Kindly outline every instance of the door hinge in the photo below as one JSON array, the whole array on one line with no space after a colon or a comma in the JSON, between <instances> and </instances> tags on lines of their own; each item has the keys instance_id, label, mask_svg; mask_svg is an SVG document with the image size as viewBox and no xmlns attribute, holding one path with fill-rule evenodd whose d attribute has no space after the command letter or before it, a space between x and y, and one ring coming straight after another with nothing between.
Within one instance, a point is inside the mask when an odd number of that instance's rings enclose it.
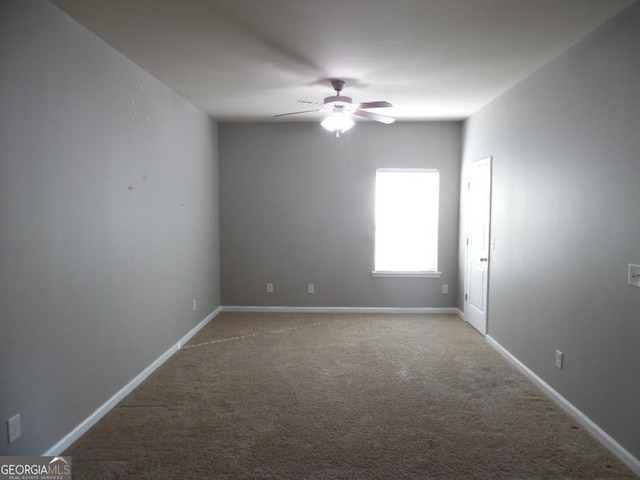
<instances>
[{"instance_id":1,"label":"door hinge","mask_svg":"<svg viewBox=\"0 0 640 480\"><path fill-rule=\"evenodd\" d=\"M465 302L466 301L468 300L468 296L467 293L465 293L464 298Z\"/></svg>"},{"instance_id":2,"label":"door hinge","mask_svg":"<svg viewBox=\"0 0 640 480\"><path fill-rule=\"evenodd\" d=\"M467 237L466 242L467 247L469 244L469 240Z\"/></svg>"},{"instance_id":3,"label":"door hinge","mask_svg":"<svg viewBox=\"0 0 640 480\"><path fill-rule=\"evenodd\" d=\"M472 188L471 187L471 182L468 182L468 189Z\"/></svg>"}]
</instances>

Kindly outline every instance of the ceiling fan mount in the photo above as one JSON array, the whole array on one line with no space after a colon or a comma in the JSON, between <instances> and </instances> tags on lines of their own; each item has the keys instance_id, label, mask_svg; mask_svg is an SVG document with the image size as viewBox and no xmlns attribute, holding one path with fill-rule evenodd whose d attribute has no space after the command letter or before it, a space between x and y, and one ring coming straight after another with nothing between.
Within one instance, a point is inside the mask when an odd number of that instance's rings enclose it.
<instances>
[{"instance_id":1,"label":"ceiling fan mount","mask_svg":"<svg viewBox=\"0 0 640 480\"><path fill-rule=\"evenodd\" d=\"M339 96L345 84L345 81L338 79L331 79L331 84L333 88Z\"/></svg>"},{"instance_id":2,"label":"ceiling fan mount","mask_svg":"<svg viewBox=\"0 0 640 480\"><path fill-rule=\"evenodd\" d=\"M347 105L352 105L352 100L350 97L342 96L340 94L345 84L344 80L335 79L331 80L331 84L337 95L324 98L324 105L331 107L343 107Z\"/></svg>"}]
</instances>

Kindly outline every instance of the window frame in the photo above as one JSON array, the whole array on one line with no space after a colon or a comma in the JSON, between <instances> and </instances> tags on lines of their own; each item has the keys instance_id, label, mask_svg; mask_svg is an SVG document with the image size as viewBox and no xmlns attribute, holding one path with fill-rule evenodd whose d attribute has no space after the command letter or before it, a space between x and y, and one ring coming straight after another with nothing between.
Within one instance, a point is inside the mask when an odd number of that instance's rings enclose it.
<instances>
[{"instance_id":1,"label":"window frame","mask_svg":"<svg viewBox=\"0 0 640 480\"><path fill-rule=\"evenodd\" d=\"M376 172L374 192L374 238L373 261L374 268L370 274L374 277L388 277L411 278L441 278L442 272L438 271L439 257L439 239L440 217L440 170L433 168L377 168ZM376 253L377 231L376 219L378 198L377 193L377 181L379 172L425 172L438 174L438 198L436 230L435 270L413 271L389 270L376 270Z\"/></svg>"}]
</instances>

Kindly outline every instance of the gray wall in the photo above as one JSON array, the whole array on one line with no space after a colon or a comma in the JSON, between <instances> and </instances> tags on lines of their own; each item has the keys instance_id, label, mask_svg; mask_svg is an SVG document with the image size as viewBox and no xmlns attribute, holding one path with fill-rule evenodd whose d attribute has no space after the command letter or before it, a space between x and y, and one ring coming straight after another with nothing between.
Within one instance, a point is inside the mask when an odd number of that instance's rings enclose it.
<instances>
[{"instance_id":1,"label":"gray wall","mask_svg":"<svg viewBox=\"0 0 640 480\"><path fill-rule=\"evenodd\" d=\"M219 276L217 202L217 146L215 122L48 3L43 1L3 1L0 5L0 254L0 423L0 455L42 454L165 351L219 305ZM23 437L9 446L5 433L6 419L18 412L22 417ZM192 310L192 298L198 299L198 311Z\"/></svg>"},{"instance_id":2,"label":"gray wall","mask_svg":"<svg viewBox=\"0 0 640 480\"><path fill-rule=\"evenodd\" d=\"M496 249L491 252L489 334L613 437L637 458L640 454L640 289L627 286L627 264L640 262L640 3L636 3L627 11L468 119L464 131L463 164L488 156L494 156L492 232L496 239ZM561 371L554 367L554 353L557 348L565 353L565 368Z\"/></svg>"},{"instance_id":3,"label":"gray wall","mask_svg":"<svg viewBox=\"0 0 640 480\"><path fill-rule=\"evenodd\" d=\"M220 194L222 302L226 305L261 306L410 307L451 307L456 305L458 223L461 122L376 124L361 122L339 139L324 130L316 123L256 124L221 123L219 127L221 189ZM376 169L384 167L437 168L441 170L441 192L439 268L444 274L441 279L405 278L372 278L374 239L374 185ZM275 292L267 295L265 287L266 282L275 283ZM443 295L440 288L443 283L449 284L451 294ZM307 283L315 283L316 294L307 294Z\"/></svg>"}]
</instances>

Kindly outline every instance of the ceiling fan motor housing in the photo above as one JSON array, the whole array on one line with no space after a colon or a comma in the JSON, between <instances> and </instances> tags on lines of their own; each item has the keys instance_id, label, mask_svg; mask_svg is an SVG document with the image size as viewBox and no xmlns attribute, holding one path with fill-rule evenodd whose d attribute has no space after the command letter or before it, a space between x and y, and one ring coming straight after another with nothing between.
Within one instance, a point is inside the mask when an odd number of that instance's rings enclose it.
<instances>
[{"instance_id":1,"label":"ceiling fan motor housing","mask_svg":"<svg viewBox=\"0 0 640 480\"><path fill-rule=\"evenodd\" d=\"M352 98L338 95L339 96L332 96L324 98L324 106L347 106L352 104Z\"/></svg>"}]
</instances>

